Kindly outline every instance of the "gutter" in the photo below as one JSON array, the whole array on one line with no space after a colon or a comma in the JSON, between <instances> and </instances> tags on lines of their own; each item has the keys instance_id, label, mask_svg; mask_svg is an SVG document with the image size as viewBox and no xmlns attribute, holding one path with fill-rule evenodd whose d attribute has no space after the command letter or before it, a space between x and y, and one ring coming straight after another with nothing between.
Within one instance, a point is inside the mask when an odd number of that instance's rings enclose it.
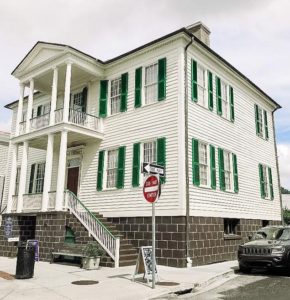
<instances>
[{"instance_id":1,"label":"gutter","mask_svg":"<svg viewBox=\"0 0 290 300\"><path fill-rule=\"evenodd\" d=\"M187 53L188 47L192 44L194 39L193 35L191 35L191 39L184 49L184 76L185 80L184 85L184 103L185 137L185 174L186 196L186 238L185 236L186 242L186 255L187 267L191 267L192 265L192 260L190 257L189 251L190 243L189 239L190 225L190 208L189 185L189 173L188 158L189 152L188 137L189 139L188 130L188 82Z\"/></svg>"},{"instance_id":2,"label":"gutter","mask_svg":"<svg viewBox=\"0 0 290 300\"><path fill-rule=\"evenodd\" d=\"M273 132L274 143L275 155L276 165L277 171L278 185L278 189L280 204L281 217L282 225L286 225L285 224L283 216L282 196L281 191L281 187L280 174L278 158L277 148L276 139L275 124L274 115L275 111L279 109L281 107L277 107L273 110L272 114Z\"/></svg>"}]
</instances>

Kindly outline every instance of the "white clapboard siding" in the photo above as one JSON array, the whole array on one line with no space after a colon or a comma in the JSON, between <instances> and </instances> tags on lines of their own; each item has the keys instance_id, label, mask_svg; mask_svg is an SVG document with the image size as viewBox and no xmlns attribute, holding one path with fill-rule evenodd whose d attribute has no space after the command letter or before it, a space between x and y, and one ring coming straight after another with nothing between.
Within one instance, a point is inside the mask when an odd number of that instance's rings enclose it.
<instances>
[{"instance_id":1,"label":"white clapboard siding","mask_svg":"<svg viewBox=\"0 0 290 300\"><path fill-rule=\"evenodd\" d=\"M188 70L191 70L191 57L202 64L213 73L214 106L213 111L204 108L191 101L191 92L190 75L189 78L189 141L190 149L189 153L190 197L191 215L212 216L260 219L270 219L279 220L281 216L280 212L277 171L276 164L273 132L272 113L273 108L255 93L251 91L213 61L206 58L194 48L191 48L188 63ZM192 145L191 140L193 138L199 139L213 145L230 151L237 155L239 179L239 194L220 191L219 186L218 154L216 149L217 185L217 189L213 190L199 187L195 187L192 183L192 160L191 149ZM234 88L235 117L235 122L233 123L217 115L216 102L215 76L217 75ZM258 165L260 163L265 164L272 168L273 183L274 191L274 200L266 200L261 198L260 193L260 185ZM256 134L255 115L254 104L257 104L268 112L269 141L259 138Z\"/></svg>"},{"instance_id":2,"label":"white clapboard siding","mask_svg":"<svg viewBox=\"0 0 290 300\"><path fill-rule=\"evenodd\" d=\"M143 199L142 187L136 188L132 188L132 158L133 144L139 142L164 137L166 138L166 160L167 170L166 183L162 188L162 195L157 205L157 214L173 215L180 214L177 173L179 168L178 163L178 90L175 88L178 81L178 48L171 44L163 48L155 50L139 57L134 60L120 66L115 66L107 70L107 78L112 79L117 77L126 72L129 72L129 78L127 112L105 118L104 122L105 134L104 139L100 145L88 145L85 150L82 169L80 197L90 209L101 212L107 216L135 216L150 215L152 206ZM164 57L167 59L167 79L166 100L162 101L135 109L134 102L135 69L155 62ZM126 146L125 179L125 184L124 189L116 190L110 190L96 191L98 159L98 149L103 150L117 148L120 146Z\"/></svg>"}]
</instances>

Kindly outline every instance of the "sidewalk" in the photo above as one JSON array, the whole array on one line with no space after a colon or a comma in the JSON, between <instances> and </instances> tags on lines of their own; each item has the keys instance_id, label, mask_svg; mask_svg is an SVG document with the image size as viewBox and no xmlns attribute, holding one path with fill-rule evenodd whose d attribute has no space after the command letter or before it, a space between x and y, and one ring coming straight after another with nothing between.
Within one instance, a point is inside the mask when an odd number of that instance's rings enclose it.
<instances>
[{"instance_id":1,"label":"sidewalk","mask_svg":"<svg viewBox=\"0 0 290 300\"><path fill-rule=\"evenodd\" d=\"M140 280L136 282L131 281L135 266L123 267L116 269L103 267L98 270L87 271L76 266L56 264L51 264L44 262L39 262L35 263L34 277L32 279L20 280L7 280L0 277L0 299L3 300L52 300L65 300L63 299L82 300L100 299L109 300L138 300L155 298L169 293L200 286L204 286L221 277L233 272L233 268L237 266L237 261L230 261L209 265L182 269L162 266L158 266L159 278L161 282L174 282L180 284L173 286L162 286L157 284L154 290L144 281ZM0 257L0 271L9 273L14 275L16 267L16 259ZM100 283L93 285L75 285L70 283L79 280L94 280Z\"/></svg>"}]
</instances>

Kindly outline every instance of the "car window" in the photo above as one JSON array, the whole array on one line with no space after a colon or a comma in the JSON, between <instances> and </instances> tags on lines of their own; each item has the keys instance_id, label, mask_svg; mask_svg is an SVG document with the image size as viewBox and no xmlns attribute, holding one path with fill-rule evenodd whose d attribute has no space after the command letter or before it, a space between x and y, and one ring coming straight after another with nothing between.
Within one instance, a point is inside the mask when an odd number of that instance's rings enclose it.
<instances>
[{"instance_id":1,"label":"car window","mask_svg":"<svg viewBox=\"0 0 290 300\"><path fill-rule=\"evenodd\" d=\"M279 228L274 227L270 227L268 228L263 228L259 230L255 233L254 234L251 240L267 239L272 240L277 238L277 233L279 232Z\"/></svg>"},{"instance_id":2,"label":"car window","mask_svg":"<svg viewBox=\"0 0 290 300\"><path fill-rule=\"evenodd\" d=\"M284 229L280 231L279 236L277 238L280 240L290 240L290 228L284 228Z\"/></svg>"}]
</instances>

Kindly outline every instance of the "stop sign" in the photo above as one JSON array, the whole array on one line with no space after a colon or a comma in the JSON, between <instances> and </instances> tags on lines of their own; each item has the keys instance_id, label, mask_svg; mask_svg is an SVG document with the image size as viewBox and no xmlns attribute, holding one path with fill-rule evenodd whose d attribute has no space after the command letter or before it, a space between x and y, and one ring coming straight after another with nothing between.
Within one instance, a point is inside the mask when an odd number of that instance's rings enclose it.
<instances>
[{"instance_id":1,"label":"stop sign","mask_svg":"<svg viewBox=\"0 0 290 300\"><path fill-rule=\"evenodd\" d=\"M148 177L147 177L144 183L143 188L143 193L144 197L148 202L153 203L157 200L159 192L159 181L157 176L151 175Z\"/></svg>"}]
</instances>

